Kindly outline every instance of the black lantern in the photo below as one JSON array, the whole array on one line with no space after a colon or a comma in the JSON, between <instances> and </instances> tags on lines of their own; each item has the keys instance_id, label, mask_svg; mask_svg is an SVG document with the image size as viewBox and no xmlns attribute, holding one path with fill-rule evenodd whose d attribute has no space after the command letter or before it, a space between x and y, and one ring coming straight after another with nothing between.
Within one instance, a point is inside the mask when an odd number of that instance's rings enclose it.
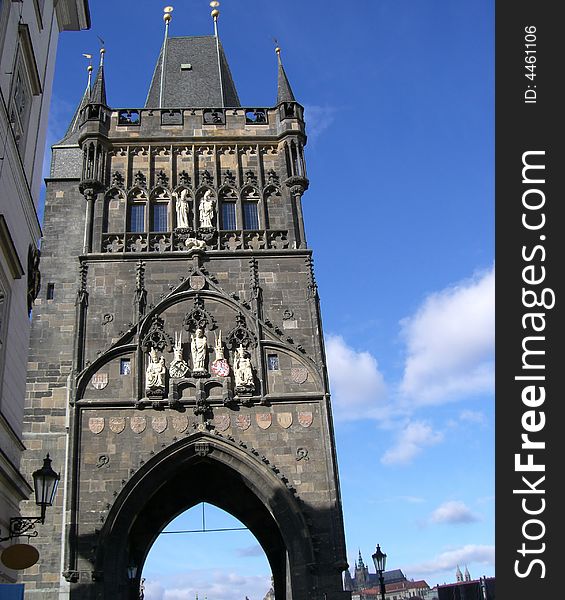
<instances>
[{"instance_id":1,"label":"black lantern","mask_svg":"<svg viewBox=\"0 0 565 600\"><path fill-rule=\"evenodd\" d=\"M386 568L386 561L387 555L381 551L379 543L376 550L372 557L375 567L377 573L379 578L381 597L382 600L385 600L385 594L386 592L384 582L384 576L383 574Z\"/></svg>"},{"instance_id":2,"label":"black lantern","mask_svg":"<svg viewBox=\"0 0 565 600\"><path fill-rule=\"evenodd\" d=\"M60 478L60 475L55 472L51 466L51 460L48 453L44 460L43 466L32 474L34 485L36 504L41 507L41 523L44 522L46 508L53 505L54 500Z\"/></svg>"},{"instance_id":3,"label":"black lantern","mask_svg":"<svg viewBox=\"0 0 565 600\"><path fill-rule=\"evenodd\" d=\"M37 537L38 532L35 528L35 524L39 523L44 524L45 518L46 508L53 504L60 477L51 467L51 460L48 453L44 460L43 466L32 474L34 485L36 504L41 507L41 515L36 517L11 517L10 524L7 537L0 538L0 542L22 536L33 537Z\"/></svg>"}]
</instances>

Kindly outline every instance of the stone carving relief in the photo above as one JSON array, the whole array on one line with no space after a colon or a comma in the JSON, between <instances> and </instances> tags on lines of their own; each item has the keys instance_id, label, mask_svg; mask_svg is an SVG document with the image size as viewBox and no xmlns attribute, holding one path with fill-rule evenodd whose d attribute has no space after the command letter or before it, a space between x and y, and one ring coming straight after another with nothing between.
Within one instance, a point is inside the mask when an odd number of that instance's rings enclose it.
<instances>
[{"instance_id":1,"label":"stone carving relief","mask_svg":"<svg viewBox=\"0 0 565 600\"><path fill-rule=\"evenodd\" d=\"M167 369L165 364L165 360L163 356L159 357L155 348L151 348L149 355L149 359L146 370L146 390L148 394L160 391L164 393L165 385L165 381Z\"/></svg>"},{"instance_id":2,"label":"stone carving relief","mask_svg":"<svg viewBox=\"0 0 565 600\"><path fill-rule=\"evenodd\" d=\"M176 200L175 204L177 221L177 228L188 229L191 227L190 222L190 204L189 200L190 196L188 190L185 188L180 191L180 193L174 192L173 194Z\"/></svg>"},{"instance_id":3,"label":"stone carving relief","mask_svg":"<svg viewBox=\"0 0 565 600\"><path fill-rule=\"evenodd\" d=\"M247 394L253 392L255 388L254 381L253 369L249 352L241 345L237 349L234 359L234 368L235 390L237 394L242 393Z\"/></svg>"},{"instance_id":4,"label":"stone carving relief","mask_svg":"<svg viewBox=\"0 0 565 600\"><path fill-rule=\"evenodd\" d=\"M191 344L192 366L192 375L196 377L208 376L208 372L206 368L206 364L208 349L206 336L202 327L198 327L193 335L191 333Z\"/></svg>"},{"instance_id":5,"label":"stone carving relief","mask_svg":"<svg viewBox=\"0 0 565 600\"><path fill-rule=\"evenodd\" d=\"M199 206L199 220L200 228L205 229L210 229L214 228L213 221L215 218L215 200L212 196L211 190L207 190L200 201Z\"/></svg>"},{"instance_id":6,"label":"stone carving relief","mask_svg":"<svg viewBox=\"0 0 565 600\"><path fill-rule=\"evenodd\" d=\"M169 373L172 378L181 378L187 376L189 369L187 362L183 360L182 339L182 332L179 334L175 333L175 344L173 350L173 359L170 364L169 369Z\"/></svg>"}]
</instances>

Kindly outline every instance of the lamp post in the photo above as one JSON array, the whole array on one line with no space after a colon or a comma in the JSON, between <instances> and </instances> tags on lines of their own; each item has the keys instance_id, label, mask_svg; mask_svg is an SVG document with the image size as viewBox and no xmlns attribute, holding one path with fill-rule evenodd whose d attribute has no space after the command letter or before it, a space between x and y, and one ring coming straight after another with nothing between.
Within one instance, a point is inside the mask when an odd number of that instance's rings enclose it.
<instances>
[{"instance_id":1,"label":"lamp post","mask_svg":"<svg viewBox=\"0 0 565 600\"><path fill-rule=\"evenodd\" d=\"M48 453L44 459L43 466L32 474L34 484L35 498L36 504L40 506L41 512L40 516L36 517L14 517L10 519L9 532L8 536L0 539L2 541L25 535L29 537L37 537L38 532L35 528L35 524L39 523L43 524L45 520L46 507L53 505L60 477L51 467L51 460Z\"/></svg>"},{"instance_id":2,"label":"lamp post","mask_svg":"<svg viewBox=\"0 0 565 600\"><path fill-rule=\"evenodd\" d=\"M386 561L387 555L381 551L379 543L377 545L376 550L372 557L375 567L377 573L379 577L381 600L385 600L385 596L384 573L386 566Z\"/></svg>"}]
</instances>

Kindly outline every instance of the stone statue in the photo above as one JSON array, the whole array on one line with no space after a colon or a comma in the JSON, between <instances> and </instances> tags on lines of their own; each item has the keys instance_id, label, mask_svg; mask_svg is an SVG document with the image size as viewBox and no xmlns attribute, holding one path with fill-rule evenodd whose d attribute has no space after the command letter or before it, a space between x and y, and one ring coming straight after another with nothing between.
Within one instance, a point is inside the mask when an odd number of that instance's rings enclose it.
<instances>
[{"instance_id":1,"label":"stone statue","mask_svg":"<svg viewBox=\"0 0 565 600\"><path fill-rule=\"evenodd\" d=\"M253 370L249 353L240 345L237 350L235 355L233 368L234 366L235 386L236 392L250 392L254 390L254 383Z\"/></svg>"},{"instance_id":2,"label":"stone statue","mask_svg":"<svg viewBox=\"0 0 565 600\"><path fill-rule=\"evenodd\" d=\"M183 189L180 194L175 193L176 200L176 204L177 228L190 228L190 205L188 199L188 189Z\"/></svg>"},{"instance_id":3,"label":"stone statue","mask_svg":"<svg viewBox=\"0 0 565 600\"><path fill-rule=\"evenodd\" d=\"M212 222L214 218L215 210L215 201L210 190L207 190L201 200L199 206L199 212L200 228L206 229L207 228L212 228L214 227Z\"/></svg>"},{"instance_id":4,"label":"stone statue","mask_svg":"<svg viewBox=\"0 0 565 600\"><path fill-rule=\"evenodd\" d=\"M229 362L225 359L223 346L222 343L222 335L220 330L217 336L215 333L215 359L211 366L211 370L213 374L219 377L227 377L230 372Z\"/></svg>"},{"instance_id":5,"label":"stone statue","mask_svg":"<svg viewBox=\"0 0 565 600\"><path fill-rule=\"evenodd\" d=\"M190 237L185 240L185 244L188 250L202 250L206 248L206 244L204 240L200 240L196 238L195 238Z\"/></svg>"},{"instance_id":6,"label":"stone statue","mask_svg":"<svg viewBox=\"0 0 565 600\"><path fill-rule=\"evenodd\" d=\"M170 376L174 378L180 378L184 377L187 373L189 369L187 362L183 360L182 351L182 333L177 335L175 332L175 343L173 349L173 359L170 364L169 369Z\"/></svg>"},{"instance_id":7,"label":"stone statue","mask_svg":"<svg viewBox=\"0 0 565 600\"><path fill-rule=\"evenodd\" d=\"M149 355L149 361L146 370L146 390L164 389L166 372L165 360L163 356L159 357L155 349L151 348Z\"/></svg>"},{"instance_id":8,"label":"stone statue","mask_svg":"<svg viewBox=\"0 0 565 600\"><path fill-rule=\"evenodd\" d=\"M207 348L207 339L202 328L198 327L194 335L193 333L191 337L192 371L194 376L207 374L206 368Z\"/></svg>"}]
</instances>

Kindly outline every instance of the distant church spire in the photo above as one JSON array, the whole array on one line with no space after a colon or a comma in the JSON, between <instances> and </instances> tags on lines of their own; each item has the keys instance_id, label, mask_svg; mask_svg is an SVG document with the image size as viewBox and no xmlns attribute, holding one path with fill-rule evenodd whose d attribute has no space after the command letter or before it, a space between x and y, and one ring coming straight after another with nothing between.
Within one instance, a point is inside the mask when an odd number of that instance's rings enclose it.
<instances>
[{"instance_id":1,"label":"distant church spire","mask_svg":"<svg viewBox=\"0 0 565 600\"><path fill-rule=\"evenodd\" d=\"M459 565L457 565L456 574L456 581L459 582L463 582L463 575L459 567Z\"/></svg>"},{"instance_id":2,"label":"distant church spire","mask_svg":"<svg viewBox=\"0 0 565 600\"><path fill-rule=\"evenodd\" d=\"M274 49L277 54L278 64L278 82L277 105L283 102L294 102L296 101L291 87L282 63L281 56L281 50L278 46Z\"/></svg>"},{"instance_id":3,"label":"distant church spire","mask_svg":"<svg viewBox=\"0 0 565 600\"><path fill-rule=\"evenodd\" d=\"M465 568L465 574L464 572L465 581L471 581L471 576L469 571L466 565Z\"/></svg>"},{"instance_id":4,"label":"distant church spire","mask_svg":"<svg viewBox=\"0 0 565 600\"><path fill-rule=\"evenodd\" d=\"M100 48L100 62L97 74L92 91L90 99L90 104L96 104L107 105L104 71L104 60L105 48Z\"/></svg>"}]
</instances>

